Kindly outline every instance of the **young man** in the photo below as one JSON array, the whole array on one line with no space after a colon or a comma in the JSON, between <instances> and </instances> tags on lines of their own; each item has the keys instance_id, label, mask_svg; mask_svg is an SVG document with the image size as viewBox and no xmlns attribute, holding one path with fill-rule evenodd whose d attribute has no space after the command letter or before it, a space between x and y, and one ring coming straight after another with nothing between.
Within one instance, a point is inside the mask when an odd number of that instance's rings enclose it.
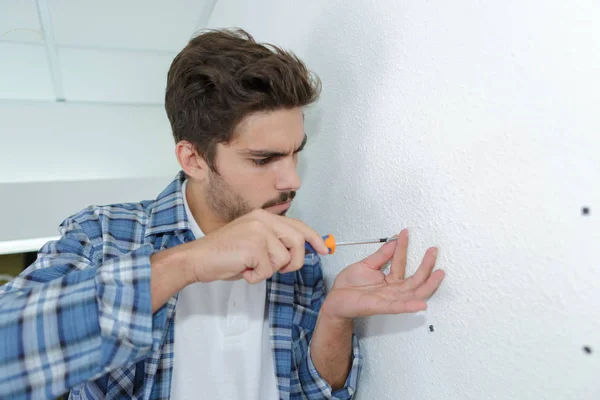
<instances>
[{"instance_id":1,"label":"young man","mask_svg":"<svg viewBox=\"0 0 600 400\"><path fill-rule=\"evenodd\" d=\"M53 398L68 391L72 399L296 399L351 398L356 391L362 360L353 330L352 318L381 314L413 312L427 308L424 300L431 296L443 279L443 271L432 272L437 249L429 248L417 273L405 280L407 230L364 260L349 266L339 274L326 298L319 255L305 254L304 243L309 242L321 255L328 252L320 235L300 221L284 216L301 183L296 171L297 155L305 143L302 107L316 101L321 85L295 56L276 47L258 44L244 31L208 31L194 38L174 60L168 74L166 109L176 142L176 154L182 170L155 201L90 207L66 219L60 226L61 238L42 247L35 263L0 290L0 398ZM391 259L391 273L386 276L380 269Z\"/></svg>"}]
</instances>

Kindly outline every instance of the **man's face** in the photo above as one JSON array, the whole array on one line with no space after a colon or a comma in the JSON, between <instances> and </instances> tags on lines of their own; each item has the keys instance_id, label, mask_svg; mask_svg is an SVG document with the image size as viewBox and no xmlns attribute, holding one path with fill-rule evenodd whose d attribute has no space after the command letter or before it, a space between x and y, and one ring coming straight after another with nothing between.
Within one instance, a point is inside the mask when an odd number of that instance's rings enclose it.
<instances>
[{"instance_id":1,"label":"man's face","mask_svg":"<svg viewBox=\"0 0 600 400\"><path fill-rule=\"evenodd\" d=\"M284 215L301 184L300 178L296 172L298 152L302 150L306 141L301 107L288 110L255 113L242 120L236 131L236 139L227 145L219 144L216 153L215 167L219 174L209 172L207 184L204 191L207 203L215 215L229 222L257 208L262 208L275 214Z\"/></svg>"}]
</instances>

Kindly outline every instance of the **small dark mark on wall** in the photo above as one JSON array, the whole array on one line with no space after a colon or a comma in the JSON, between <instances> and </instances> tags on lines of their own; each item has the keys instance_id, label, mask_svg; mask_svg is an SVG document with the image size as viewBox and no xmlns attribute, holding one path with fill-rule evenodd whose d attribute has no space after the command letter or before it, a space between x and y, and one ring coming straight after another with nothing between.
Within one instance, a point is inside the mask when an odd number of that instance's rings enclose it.
<instances>
[{"instance_id":1,"label":"small dark mark on wall","mask_svg":"<svg viewBox=\"0 0 600 400\"><path fill-rule=\"evenodd\" d=\"M585 353L590 354L592 353L592 351L591 347L587 346L584 346L583 349Z\"/></svg>"},{"instance_id":2,"label":"small dark mark on wall","mask_svg":"<svg viewBox=\"0 0 600 400\"><path fill-rule=\"evenodd\" d=\"M582 207L582 215L589 215L590 213L590 208L588 207Z\"/></svg>"},{"instance_id":3,"label":"small dark mark on wall","mask_svg":"<svg viewBox=\"0 0 600 400\"><path fill-rule=\"evenodd\" d=\"M432 325L429 326L429 331L432 332L434 332L434 326Z\"/></svg>"}]
</instances>

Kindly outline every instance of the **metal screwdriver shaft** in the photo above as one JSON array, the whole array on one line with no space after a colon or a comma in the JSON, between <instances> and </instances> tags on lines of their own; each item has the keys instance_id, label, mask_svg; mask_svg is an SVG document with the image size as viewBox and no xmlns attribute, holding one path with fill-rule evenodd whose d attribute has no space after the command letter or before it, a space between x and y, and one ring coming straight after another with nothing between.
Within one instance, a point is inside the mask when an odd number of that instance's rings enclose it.
<instances>
[{"instance_id":1,"label":"metal screwdriver shaft","mask_svg":"<svg viewBox=\"0 0 600 400\"><path fill-rule=\"evenodd\" d=\"M397 240L397 238L393 237L388 237L375 239L354 241L336 242L334 235L329 234L322 237L325 242L325 244L329 250L329 254L333 254L337 246L342 246L363 244L380 243L388 243L386 242ZM316 254L317 252L310 243L306 242L305 247L306 252Z\"/></svg>"},{"instance_id":2,"label":"metal screwdriver shaft","mask_svg":"<svg viewBox=\"0 0 600 400\"><path fill-rule=\"evenodd\" d=\"M336 246L355 245L362 244L381 243L385 243L391 241L397 240L397 238L393 237L389 237L391 238L383 238L368 240L356 241L352 241L336 242Z\"/></svg>"}]
</instances>

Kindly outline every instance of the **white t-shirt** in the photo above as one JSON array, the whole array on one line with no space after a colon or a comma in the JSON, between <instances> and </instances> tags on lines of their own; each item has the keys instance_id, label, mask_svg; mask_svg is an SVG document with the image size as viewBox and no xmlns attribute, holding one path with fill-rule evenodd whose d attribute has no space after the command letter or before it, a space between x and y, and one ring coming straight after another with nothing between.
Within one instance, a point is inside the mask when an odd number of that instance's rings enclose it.
<instances>
[{"instance_id":1,"label":"white t-shirt","mask_svg":"<svg viewBox=\"0 0 600 400\"><path fill-rule=\"evenodd\" d=\"M176 306L173 369L171 399L180 400L194 399L263 400L279 399L269 333L268 310L266 302L266 282L252 285L243 280L236 281L218 281L207 283L198 283L187 286L180 292ZM195 238L201 238L203 234L193 217L188 205L186 195L187 180L182 188L186 212Z\"/></svg>"}]
</instances>

